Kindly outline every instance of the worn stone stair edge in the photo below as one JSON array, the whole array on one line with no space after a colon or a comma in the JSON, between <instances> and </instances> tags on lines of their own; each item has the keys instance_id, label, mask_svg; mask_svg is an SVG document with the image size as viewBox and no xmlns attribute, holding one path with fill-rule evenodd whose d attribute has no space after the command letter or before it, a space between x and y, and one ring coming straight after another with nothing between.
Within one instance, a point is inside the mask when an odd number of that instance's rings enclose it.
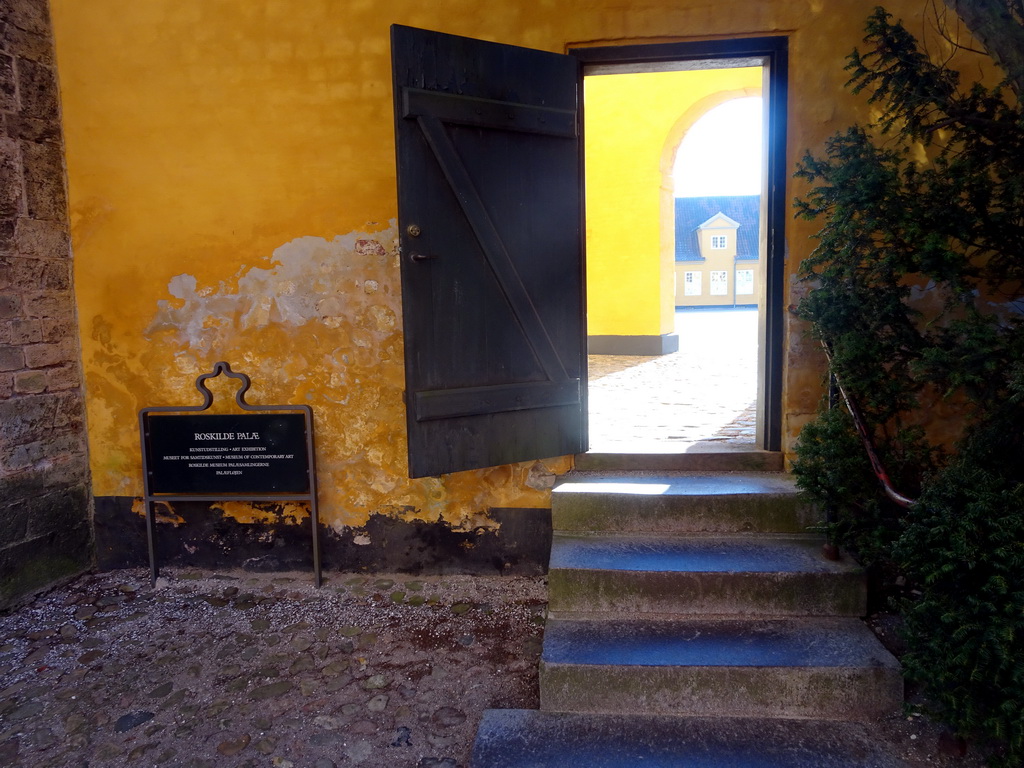
<instances>
[{"instance_id":1,"label":"worn stone stair edge","mask_svg":"<svg viewBox=\"0 0 1024 768\"><path fill-rule=\"evenodd\" d=\"M719 448L697 453L659 452L649 453L597 451L585 454L578 454L575 458L575 465L579 471L640 471L658 469L685 471L689 470L704 471L783 471L785 463L783 453L758 450L723 450Z\"/></svg>"},{"instance_id":2,"label":"worn stone stair edge","mask_svg":"<svg viewBox=\"0 0 1024 768\"><path fill-rule=\"evenodd\" d=\"M653 612L616 610L612 613L600 611L553 610L549 608L546 612L545 619L554 622L564 622L568 621L598 624L609 620L646 622L654 624L664 623L668 624L682 620L697 619L720 623L732 622L741 623L753 620L776 621L806 619L837 618L835 613L816 615L759 612L755 614L734 613L708 613L703 611L698 614L681 614L677 612ZM851 618L860 620L860 616L844 616L840 618Z\"/></svg>"},{"instance_id":3,"label":"worn stone stair edge","mask_svg":"<svg viewBox=\"0 0 1024 768\"><path fill-rule=\"evenodd\" d=\"M825 557L821 545L821 538L813 534L770 534L754 537L748 534L705 532L694 534L634 532L579 532L553 531L549 569L579 569L591 571L669 573L806 573L829 574L863 573L864 569L852 559L841 556L836 559Z\"/></svg>"},{"instance_id":4,"label":"worn stone stair edge","mask_svg":"<svg viewBox=\"0 0 1024 768\"><path fill-rule=\"evenodd\" d=\"M663 613L675 612L686 618L705 612L712 614L730 613L751 616L762 614L798 616L826 616L861 617L867 609L863 575L855 572L839 573L662 572L561 569L549 570L549 610L567 612L578 611L613 614L621 611Z\"/></svg>"},{"instance_id":5,"label":"worn stone stair edge","mask_svg":"<svg viewBox=\"0 0 1024 768\"><path fill-rule=\"evenodd\" d=\"M897 711L903 700L903 683L899 671L870 668L702 667L675 668L655 667L602 667L541 664L541 710L589 713L654 714L687 716L730 717L797 718L870 721Z\"/></svg>"},{"instance_id":6,"label":"worn stone stair edge","mask_svg":"<svg viewBox=\"0 0 1024 768\"><path fill-rule=\"evenodd\" d=\"M556 530L599 530L691 532L708 531L735 532L774 531L795 533L804 532L821 522L821 515L814 505L800 495L791 477L775 473L735 473L725 477L722 473L657 473L627 476L621 473L600 473L595 475L569 475L555 486L552 493L552 520Z\"/></svg>"},{"instance_id":7,"label":"worn stone stair edge","mask_svg":"<svg viewBox=\"0 0 1024 768\"><path fill-rule=\"evenodd\" d=\"M742 540L754 537L763 541L775 541L814 542L820 545L822 538L821 534L812 530L804 532L780 531L733 531L729 532L700 530L696 531L637 531L616 529L608 530L579 530L554 528L553 533L556 537L573 538L588 538L595 539L603 537L625 539L635 539L644 537L661 540L720 539L731 539ZM849 559L847 556L840 559Z\"/></svg>"},{"instance_id":8,"label":"worn stone stair edge","mask_svg":"<svg viewBox=\"0 0 1024 768\"><path fill-rule=\"evenodd\" d=\"M473 749L471 768L619 768L641 766L648 768L854 768L901 768L904 763L880 750L868 730L862 724L831 721L735 718L687 718L652 715L598 715L526 710L486 710Z\"/></svg>"},{"instance_id":9,"label":"worn stone stair edge","mask_svg":"<svg viewBox=\"0 0 1024 768\"><path fill-rule=\"evenodd\" d=\"M707 666L764 666L863 667L899 670L899 663L862 621L850 618L792 618L713 621L702 617L666 622L607 620L598 625L589 622L550 619L545 630L542 663L555 663L672 666L684 665Z\"/></svg>"},{"instance_id":10,"label":"worn stone stair edge","mask_svg":"<svg viewBox=\"0 0 1024 768\"><path fill-rule=\"evenodd\" d=\"M640 485L659 479L675 481L681 486L685 484L696 484L701 481L723 480L727 486L742 487L742 481L746 480L750 484L760 481L775 492L790 495L802 495L796 484L795 476L787 472L741 470L726 472L718 470L641 470L625 471L603 470L584 470L574 469L558 477L555 486L556 490L565 486L575 484L596 486L634 483ZM754 488L753 491L743 491L741 495L761 492ZM728 493L711 491L713 495L732 495ZM582 490L570 491L578 493L587 492Z\"/></svg>"},{"instance_id":11,"label":"worn stone stair edge","mask_svg":"<svg viewBox=\"0 0 1024 768\"><path fill-rule=\"evenodd\" d=\"M603 713L650 713L703 716L816 718L842 720L871 719L897 710L903 699L903 683L898 663L863 623L855 619L822 618L714 622L700 619L660 623L615 620L596 623L550 620L545 635L540 671L541 709L546 710Z\"/></svg>"}]
</instances>

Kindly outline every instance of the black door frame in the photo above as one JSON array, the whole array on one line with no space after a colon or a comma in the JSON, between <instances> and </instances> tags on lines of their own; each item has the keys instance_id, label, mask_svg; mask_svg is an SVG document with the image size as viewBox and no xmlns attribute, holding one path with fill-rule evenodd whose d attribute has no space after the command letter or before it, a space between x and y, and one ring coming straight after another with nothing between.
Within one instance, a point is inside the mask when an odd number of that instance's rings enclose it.
<instances>
[{"instance_id":1,"label":"black door frame","mask_svg":"<svg viewBox=\"0 0 1024 768\"><path fill-rule=\"evenodd\" d=\"M587 65L635 65L667 63L675 61L708 62L723 60L750 59L752 64L764 67L767 74L767 104L768 128L765 189L767 198L765 219L766 249L763 319L764 327L760 328L763 368L759 367L758 428L757 441L761 449L772 451L781 451L785 274L785 223L787 218L786 185L787 180L786 143L788 64L788 37L772 36L687 42L572 48L566 51L581 62L579 94L583 93L582 82Z\"/></svg>"}]
</instances>

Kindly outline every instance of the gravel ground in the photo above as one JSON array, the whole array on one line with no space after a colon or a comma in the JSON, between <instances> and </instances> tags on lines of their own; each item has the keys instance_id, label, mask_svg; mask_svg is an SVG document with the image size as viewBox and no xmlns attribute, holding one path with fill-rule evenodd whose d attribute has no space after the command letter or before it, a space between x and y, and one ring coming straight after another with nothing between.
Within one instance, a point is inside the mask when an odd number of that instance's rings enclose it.
<instances>
[{"instance_id":1,"label":"gravel ground","mask_svg":"<svg viewBox=\"0 0 1024 768\"><path fill-rule=\"evenodd\" d=\"M320 591L307 573L261 574L166 569L154 590L149 588L147 571L135 570L86 575L0 617L0 766L222 766L414 768L467 767L477 724L485 708L537 708L537 674L546 597L545 579L535 578L331 574ZM913 768L983 765L973 753L963 758L926 717L895 715L870 726L873 737Z\"/></svg>"},{"instance_id":2,"label":"gravel ground","mask_svg":"<svg viewBox=\"0 0 1024 768\"><path fill-rule=\"evenodd\" d=\"M537 674L546 587L543 579L334 575L317 591L309 574L204 573L166 569L155 590L149 588L147 571L123 571L84 576L0 619L0 766L339 766L466 766L481 711L491 707L537 707Z\"/></svg>"}]
</instances>

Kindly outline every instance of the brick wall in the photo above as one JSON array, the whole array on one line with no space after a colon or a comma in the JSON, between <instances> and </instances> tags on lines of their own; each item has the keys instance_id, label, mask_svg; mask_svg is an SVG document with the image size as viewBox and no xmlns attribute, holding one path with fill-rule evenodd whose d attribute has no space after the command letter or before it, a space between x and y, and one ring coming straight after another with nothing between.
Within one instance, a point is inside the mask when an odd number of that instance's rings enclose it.
<instances>
[{"instance_id":1,"label":"brick wall","mask_svg":"<svg viewBox=\"0 0 1024 768\"><path fill-rule=\"evenodd\" d=\"M0 0L0 609L21 597L89 566L93 557L91 509L80 361L72 277L60 112L47 0Z\"/></svg>"}]
</instances>

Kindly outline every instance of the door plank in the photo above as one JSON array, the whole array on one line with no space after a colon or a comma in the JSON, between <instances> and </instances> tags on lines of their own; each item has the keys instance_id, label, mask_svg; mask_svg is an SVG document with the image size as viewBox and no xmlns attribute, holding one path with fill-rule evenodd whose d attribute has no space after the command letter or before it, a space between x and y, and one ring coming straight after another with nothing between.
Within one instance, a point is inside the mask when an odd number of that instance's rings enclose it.
<instances>
[{"instance_id":1,"label":"door plank","mask_svg":"<svg viewBox=\"0 0 1024 768\"><path fill-rule=\"evenodd\" d=\"M515 384L445 390L423 391L416 393L415 413L417 421L423 421L552 407L576 405L579 401L579 379L562 382L530 382Z\"/></svg>"},{"instance_id":2,"label":"door plank","mask_svg":"<svg viewBox=\"0 0 1024 768\"><path fill-rule=\"evenodd\" d=\"M575 111L527 105L518 103L435 92L406 87L403 91L403 118L413 118L426 115L435 117L446 123L518 131L570 138L579 136Z\"/></svg>"},{"instance_id":3,"label":"door plank","mask_svg":"<svg viewBox=\"0 0 1024 768\"><path fill-rule=\"evenodd\" d=\"M550 381L564 381L568 379L565 369L532 300L519 275L490 216L455 148L450 141L440 120L435 116L419 115L417 120L451 188L457 191L458 201L473 231L489 265L496 275L501 289L523 329L534 353L540 361Z\"/></svg>"}]
</instances>

